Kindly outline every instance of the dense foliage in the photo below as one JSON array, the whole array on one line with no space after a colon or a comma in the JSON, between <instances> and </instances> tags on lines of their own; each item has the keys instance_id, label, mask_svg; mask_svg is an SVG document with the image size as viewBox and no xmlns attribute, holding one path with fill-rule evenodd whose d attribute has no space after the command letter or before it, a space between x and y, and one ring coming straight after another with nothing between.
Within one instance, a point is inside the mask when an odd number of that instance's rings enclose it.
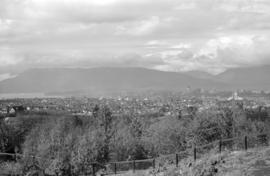
<instances>
[{"instance_id":1,"label":"dense foliage","mask_svg":"<svg viewBox=\"0 0 270 176\"><path fill-rule=\"evenodd\" d=\"M195 143L199 145L208 143L219 139L260 132L265 132L270 124L269 115L266 109L259 109L252 111L248 111L238 106L234 108L230 108L222 107L218 109L211 109L200 111L196 109L192 110L189 115L183 116L162 116L131 113L116 115L113 114L109 106L101 104L94 107L93 114L89 116L57 115L52 113L46 114L33 114L23 115L9 120L8 122L2 121L0 125L0 150L3 152L19 152L25 155L20 162L24 168L28 167L34 159L26 156L36 156L39 160L40 167L45 168L47 173L51 174L66 175L76 175L81 171L91 167L92 162L106 163L112 161L142 159L155 157L159 155L173 153L184 150L190 147Z\"/></svg>"}]
</instances>

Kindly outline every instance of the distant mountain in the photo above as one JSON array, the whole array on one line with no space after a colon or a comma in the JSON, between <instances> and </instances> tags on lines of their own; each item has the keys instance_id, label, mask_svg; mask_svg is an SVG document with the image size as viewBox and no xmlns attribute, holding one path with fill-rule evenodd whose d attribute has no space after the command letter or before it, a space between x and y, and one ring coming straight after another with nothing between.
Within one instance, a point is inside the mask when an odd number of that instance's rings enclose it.
<instances>
[{"instance_id":1,"label":"distant mountain","mask_svg":"<svg viewBox=\"0 0 270 176\"><path fill-rule=\"evenodd\" d=\"M232 88L253 89L266 90L270 90L270 65L265 65L267 66L249 67L239 68L229 69L226 71L216 76L215 75L215 80L220 81L227 84Z\"/></svg>"},{"instance_id":2,"label":"distant mountain","mask_svg":"<svg viewBox=\"0 0 270 176\"><path fill-rule=\"evenodd\" d=\"M183 72L186 74L195 78L206 79L210 79L214 78L214 75L211 74L203 71L199 71L193 70L195 71L191 71Z\"/></svg>"},{"instance_id":3,"label":"distant mountain","mask_svg":"<svg viewBox=\"0 0 270 176\"><path fill-rule=\"evenodd\" d=\"M32 69L24 72L15 77L0 82L0 93L38 93L61 92L65 93L72 92L78 94L87 92L92 95L112 92L133 91L156 90L184 90L189 86L192 88L199 88L210 89L214 88L219 89L247 89L270 90L270 81L269 77L270 73L270 66L265 66L261 67L243 68L234 69L230 69L218 75L214 76L209 75L198 72L188 73L166 72L141 68L91 68L87 69L77 68L61 68L39 69ZM199 78L198 74L201 74L201 78Z\"/></svg>"},{"instance_id":4,"label":"distant mountain","mask_svg":"<svg viewBox=\"0 0 270 176\"><path fill-rule=\"evenodd\" d=\"M184 73L170 72L166 72L141 68L94 68L86 69L76 68L72 69L68 68L51 68L49 69L32 69L19 74L17 77L5 80L0 82L0 93L22 93L45 92L66 92L70 91L103 92L127 91L148 90L182 90L189 86L193 88L215 88L224 87L227 85L217 81L195 78Z\"/></svg>"}]
</instances>

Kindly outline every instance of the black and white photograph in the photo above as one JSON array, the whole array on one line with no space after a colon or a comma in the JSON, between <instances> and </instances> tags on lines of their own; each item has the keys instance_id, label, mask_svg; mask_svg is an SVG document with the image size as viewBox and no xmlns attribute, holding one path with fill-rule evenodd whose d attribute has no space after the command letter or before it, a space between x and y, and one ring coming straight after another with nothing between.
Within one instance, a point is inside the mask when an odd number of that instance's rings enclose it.
<instances>
[{"instance_id":1,"label":"black and white photograph","mask_svg":"<svg viewBox=\"0 0 270 176\"><path fill-rule=\"evenodd\" d=\"M0 176L270 176L270 0L0 0Z\"/></svg>"}]
</instances>

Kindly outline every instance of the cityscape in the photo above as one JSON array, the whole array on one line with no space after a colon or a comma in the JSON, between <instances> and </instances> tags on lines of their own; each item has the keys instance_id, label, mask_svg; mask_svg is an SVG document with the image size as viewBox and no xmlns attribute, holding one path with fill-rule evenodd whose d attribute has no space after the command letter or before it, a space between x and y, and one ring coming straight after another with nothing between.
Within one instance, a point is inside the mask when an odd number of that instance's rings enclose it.
<instances>
[{"instance_id":1,"label":"cityscape","mask_svg":"<svg viewBox=\"0 0 270 176\"><path fill-rule=\"evenodd\" d=\"M270 0L264 0L34 0L0 0L0 176L270 176L270 171Z\"/></svg>"}]
</instances>

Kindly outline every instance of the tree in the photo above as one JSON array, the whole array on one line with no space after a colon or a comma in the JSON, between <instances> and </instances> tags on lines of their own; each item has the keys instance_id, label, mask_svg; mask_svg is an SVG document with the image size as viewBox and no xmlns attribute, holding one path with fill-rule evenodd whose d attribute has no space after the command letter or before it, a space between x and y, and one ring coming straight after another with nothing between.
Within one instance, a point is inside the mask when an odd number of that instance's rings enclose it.
<instances>
[{"instance_id":1,"label":"tree","mask_svg":"<svg viewBox=\"0 0 270 176\"><path fill-rule=\"evenodd\" d=\"M111 140L113 136L114 132L113 127L113 119L112 114L109 107L105 105L100 107L96 106L94 111L95 113L95 117L97 121L98 126L97 133L100 137L97 143L99 150L98 149L97 161L100 162L104 163L109 161L110 146Z\"/></svg>"}]
</instances>

